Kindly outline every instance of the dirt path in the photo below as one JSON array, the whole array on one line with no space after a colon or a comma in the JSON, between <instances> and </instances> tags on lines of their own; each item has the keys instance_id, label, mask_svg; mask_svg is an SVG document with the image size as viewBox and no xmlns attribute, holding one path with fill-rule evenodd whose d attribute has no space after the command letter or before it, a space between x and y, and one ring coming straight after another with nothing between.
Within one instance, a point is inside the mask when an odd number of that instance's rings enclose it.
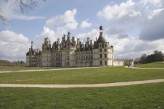
<instances>
[{"instance_id":1,"label":"dirt path","mask_svg":"<svg viewBox=\"0 0 164 109\"><path fill-rule=\"evenodd\" d=\"M109 87L122 86L135 85L142 84L157 83L164 82L164 79L155 79L153 80L149 80L137 81L121 82L110 83L96 84L0 84L0 87L18 87L16 88L20 87L33 88L92 88L105 87Z\"/></svg>"},{"instance_id":2,"label":"dirt path","mask_svg":"<svg viewBox=\"0 0 164 109\"><path fill-rule=\"evenodd\" d=\"M164 70L164 68L146 68L134 67L129 67L125 66L125 68L129 68L138 69L157 69Z\"/></svg>"}]
</instances>

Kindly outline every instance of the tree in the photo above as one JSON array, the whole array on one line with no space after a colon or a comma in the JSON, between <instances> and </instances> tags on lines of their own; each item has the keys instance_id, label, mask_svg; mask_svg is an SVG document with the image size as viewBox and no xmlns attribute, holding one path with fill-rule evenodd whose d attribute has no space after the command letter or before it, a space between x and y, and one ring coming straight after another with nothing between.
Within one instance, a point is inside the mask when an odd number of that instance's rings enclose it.
<instances>
[{"instance_id":1,"label":"tree","mask_svg":"<svg viewBox=\"0 0 164 109\"><path fill-rule=\"evenodd\" d=\"M146 62L147 55L146 54L142 54L140 59L140 63L145 64Z\"/></svg>"},{"instance_id":2,"label":"tree","mask_svg":"<svg viewBox=\"0 0 164 109\"><path fill-rule=\"evenodd\" d=\"M39 2L43 1L47 1L45 0L15 0L15 4L18 5L19 8L22 13L26 12L27 11L32 10L36 7L37 7ZM1 7L0 9L0 19L1 21L5 21L8 19L4 17L6 16L1 15ZM0 0L0 4L9 2L9 0Z\"/></svg>"},{"instance_id":3,"label":"tree","mask_svg":"<svg viewBox=\"0 0 164 109\"><path fill-rule=\"evenodd\" d=\"M157 61L155 59L155 55L153 54L149 55L148 55L146 59L146 63L149 63Z\"/></svg>"},{"instance_id":4,"label":"tree","mask_svg":"<svg viewBox=\"0 0 164 109\"><path fill-rule=\"evenodd\" d=\"M155 61L163 61L163 53L160 51L156 51L158 50L154 51L155 59Z\"/></svg>"},{"instance_id":5,"label":"tree","mask_svg":"<svg viewBox=\"0 0 164 109\"><path fill-rule=\"evenodd\" d=\"M140 57L139 63L145 64L146 63L154 62L159 61L164 61L164 56L162 52L160 51L156 51L158 50L154 51L154 53L147 56L148 55L144 54Z\"/></svg>"},{"instance_id":6,"label":"tree","mask_svg":"<svg viewBox=\"0 0 164 109\"><path fill-rule=\"evenodd\" d=\"M39 1L47 1L45 0L16 0L19 6L21 11L24 12L28 10L33 10L34 8L38 6Z\"/></svg>"}]
</instances>

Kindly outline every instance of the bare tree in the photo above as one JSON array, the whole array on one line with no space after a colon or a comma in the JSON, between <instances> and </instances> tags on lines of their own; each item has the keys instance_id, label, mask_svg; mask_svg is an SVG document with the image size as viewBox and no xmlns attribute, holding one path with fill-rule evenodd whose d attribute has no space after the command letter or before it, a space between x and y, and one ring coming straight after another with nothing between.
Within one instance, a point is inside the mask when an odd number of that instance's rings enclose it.
<instances>
[{"instance_id":1,"label":"bare tree","mask_svg":"<svg viewBox=\"0 0 164 109\"><path fill-rule=\"evenodd\" d=\"M47 1L45 0L16 0L16 2L17 2L19 6L21 11L23 12L27 11L32 10L36 7L37 7L39 2L42 1Z\"/></svg>"},{"instance_id":2,"label":"bare tree","mask_svg":"<svg viewBox=\"0 0 164 109\"><path fill-rule=\"evenodd\" d=\"M17 6L19 7L21 12L24 13L24 12L33 10L34 8L38 6L39 2L43 1L47 1L45 0L15 0L15 5L19 5ZM1 21L5 21L8 19L4 17L6 16L1 15L1 7L0 9L0 19ZM1 0L0 3L1 4L5 2L6 3L10 1L8 0Z\"/></svg>"}]
</instances>

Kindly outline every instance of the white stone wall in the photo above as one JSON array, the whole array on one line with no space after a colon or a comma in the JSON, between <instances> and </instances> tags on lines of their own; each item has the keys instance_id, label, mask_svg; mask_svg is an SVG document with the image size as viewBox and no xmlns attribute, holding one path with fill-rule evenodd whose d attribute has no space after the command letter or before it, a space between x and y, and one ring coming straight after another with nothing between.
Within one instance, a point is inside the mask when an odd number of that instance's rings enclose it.
<instances>
[{"instance_id":1,"label":"white stone wall","mask_svg":"<svg viewBox=\"0 0 164 109\"><path fill-rule=\"evenodd\" d=\"M99 61L100 54L99 53L99 49L94 49L93 52L93 66L99 66L100 64L100 59Z\"/></svg>"},{"instance_id":2,"label":"white stone wall","mask_svg":"<svg viewBox=\"0 0 164 109\"><path fill-rule=\"evenodd\" d=\"M124 66L124 61L122 60L114 60L113 62L113 66Z\"/></svg>"},{"instance_id":3,"label":"white stone wall","mask_svg":"<svg viewBox=\"0 0 164 109\"><path fill-rule=\"evenodd\" d=\"M63 67L67 66L65 64L65 57L66 59L65 54L66 54L65 50L62 50L62 67Z\"/></svg>"},{"instance_id":4,"label":"white stone wall","mask_svg":"<svg viewBox=\"0 0 164 109\"><path fill-rule=\"evenodd\" d=\"M51 66L52 59L51 56L51 52L49 51L44 51L46 52L42 52L42 66Z\"/></svg>"},{"instance_id":5,"label":"white stone wall","mask_svg":"<svg viewBox=\"0 0 164 109\"><path fill-rule=\"evenodd\" d=\"M69 58L70 67L75 67L76 66L75 63L75 52L76 51L73 50L69 51L70 57L69 55L70 60Z\"/></svg>"},{"instance_id":6,"label":"white stone wall","mask_svg":"<svg viewBox=\"0 0 164 109\"><path fill-rule=\"evenodd\" d=\"M86 67L93 66L93 55L91 50L87 50L89 51L80 51L76 52L74 56L75 60L75 66L78 67Z\"/></svg>"},{"instance_id":7,"label":"white stone wall","mask_svg":"<svg viewBox=\"0 0 164 109\"><path fill-rule=\"evenodd\" d=\"M29 56L26 56L26 66L29 66Z\"/></svg>"}]
</instances>

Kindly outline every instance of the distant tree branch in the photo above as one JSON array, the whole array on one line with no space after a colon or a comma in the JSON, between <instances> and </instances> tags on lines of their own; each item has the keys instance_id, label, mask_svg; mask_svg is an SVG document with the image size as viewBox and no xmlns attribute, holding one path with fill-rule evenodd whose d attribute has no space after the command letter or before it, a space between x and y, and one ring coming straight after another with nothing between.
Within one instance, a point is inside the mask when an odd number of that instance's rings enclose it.
<instances>
[{"instance_id":1,"label":"distant tree branch","mask_svg":"<svg viewBox=\"0 0 164 109\"><path fill-rule=\"evenodd\" d=\"M38 6L38 1L36 0L26 0L28 1L21 0L17 0L17 2L19 5L21 12L26 12L24 11L32 10L36 7Z\"/></svg>"},{"instance_id":2,"label":"distant tree branch","mask_svg":"<svg viewBox=\"0 0 164 109\"><path fill-rule=\"evenodd\" d=\"M17 0L17 2L19 5L21 12L23 12L27 11L32 10L36 7L37 7L40 1L47 1L45 0Z\"/></svg>"},{"instance_id":3,"label":"distant tree branch","mask_svg":"<svg viewBox=\"0 0 164 109\"><path fill-rule=\"evenodd\" d=\"M19 7L21 12L24 13L24 12L33 10L34 8L38 6L39 2L43 1L47 1L45 0L16 0L16 5L17 3ZM5 21L8 19L6 18L2 15L0 14L0 19L1 21ZM0 5L2 3L9 2L9 0L2 0L1 2L0 0ZM2 10L0 8L0 13L1 13Z\"/></svg>"}]
</instances>

